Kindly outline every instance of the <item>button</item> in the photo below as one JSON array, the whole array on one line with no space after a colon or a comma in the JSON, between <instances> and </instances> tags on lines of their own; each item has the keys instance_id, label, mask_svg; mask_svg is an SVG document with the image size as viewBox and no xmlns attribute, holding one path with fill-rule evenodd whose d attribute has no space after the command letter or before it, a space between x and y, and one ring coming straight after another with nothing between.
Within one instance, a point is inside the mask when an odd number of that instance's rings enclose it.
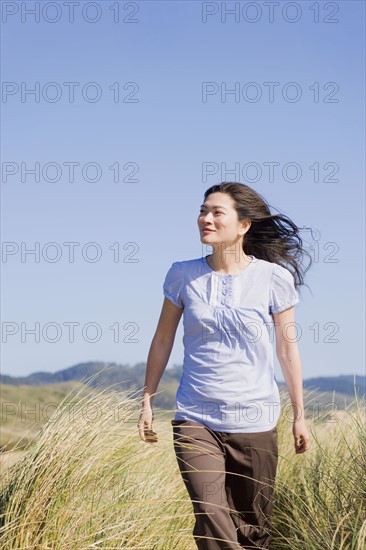
<instances>
[{"instance_id":1,"label":"button","mask_svg":"<svg viewBox=\"0 0 366 550\"><path fill-rule=\"evenodd\" d=\"M222 299L221 302L221 304L225 304L225 299Z\"/></svg>"},{"instance_id":2,"label":"button","mask_svg":"<svg viewBox=\"0 0 366 550\"><path fill-rule=\"evenodd\" d=\"M225 290L222 290L222 294L225 295L227 294L227 290L223 289Z\"/></svg>"},{"instance_id":3,"label":"button","mask_svg":"<svg viewBox=\"0 0 366 550\"><path fill-rule=\"evenodd\" d=\"M225 286L227 284L227 280L225 279L222 281Z\"/></svg>"}]
</instances>

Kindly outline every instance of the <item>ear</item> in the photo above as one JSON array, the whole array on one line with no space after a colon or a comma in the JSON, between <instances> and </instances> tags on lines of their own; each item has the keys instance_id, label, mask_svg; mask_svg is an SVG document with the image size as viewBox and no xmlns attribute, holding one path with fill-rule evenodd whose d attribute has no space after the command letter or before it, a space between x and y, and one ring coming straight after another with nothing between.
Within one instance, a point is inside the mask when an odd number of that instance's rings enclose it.
<instances>
[{"instance_id":1,"label":"ear","mask_svg":"<svg viewBox=\"0 0 366 550\"><path fill-rule=\"evenodd\" d=\"M241 231L243 235L248 231L251 225L251 221L249 220L245 220L242 224Z\"/></svg>"}]
</instances>

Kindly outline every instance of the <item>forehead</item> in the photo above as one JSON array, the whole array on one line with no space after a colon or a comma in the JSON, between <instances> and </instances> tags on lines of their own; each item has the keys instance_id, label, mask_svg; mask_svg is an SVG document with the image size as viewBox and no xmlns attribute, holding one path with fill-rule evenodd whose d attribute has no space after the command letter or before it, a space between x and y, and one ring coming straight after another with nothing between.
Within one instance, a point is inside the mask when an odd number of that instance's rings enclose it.
<instances>
[{"instance_id":1,"label":"forehead","mask_svg":"<svg viewBox=\"0 0 366 550\"><path fill-rule=\"evenodd\" d=\"M216 207L220 206L224 207L228 209L233 208L233 202L231 198L228 194L217 192L219 193L212 193L208 196L206 200L202 205L203 206L212 207Z\"/></svg>"}]
</instances>

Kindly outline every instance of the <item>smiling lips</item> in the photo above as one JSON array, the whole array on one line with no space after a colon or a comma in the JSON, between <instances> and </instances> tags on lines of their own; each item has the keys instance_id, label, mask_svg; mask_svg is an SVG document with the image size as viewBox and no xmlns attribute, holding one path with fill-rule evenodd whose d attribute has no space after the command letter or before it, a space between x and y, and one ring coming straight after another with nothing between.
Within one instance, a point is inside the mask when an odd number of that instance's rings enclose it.
<instances>
[{"instance_id":1,"label":"smiling lips","mask_svg":"<svg viewBox=\"0 0 366 550\"><path fill-rule=\"evenodd\" d=\"M203 232L214 232L214 230L207 228L203 228Z\"/></svg>"}]
</instances>

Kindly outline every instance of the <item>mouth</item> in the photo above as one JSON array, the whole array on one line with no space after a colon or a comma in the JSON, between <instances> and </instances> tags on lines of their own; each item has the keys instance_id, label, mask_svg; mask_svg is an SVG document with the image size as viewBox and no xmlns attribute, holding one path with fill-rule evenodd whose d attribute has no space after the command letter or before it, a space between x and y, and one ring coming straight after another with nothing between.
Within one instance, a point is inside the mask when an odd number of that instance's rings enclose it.
<instances>
[{"instance_id":1,"label":"mouth","mask_svg":"<svg viewBox=\"0 0 366 550\"><path fill-rule=\"evenodd\" d=\"M204 233L213 232L215 231L207 228L204 228L202 231Z\"/></svg>"}]
</instances>

